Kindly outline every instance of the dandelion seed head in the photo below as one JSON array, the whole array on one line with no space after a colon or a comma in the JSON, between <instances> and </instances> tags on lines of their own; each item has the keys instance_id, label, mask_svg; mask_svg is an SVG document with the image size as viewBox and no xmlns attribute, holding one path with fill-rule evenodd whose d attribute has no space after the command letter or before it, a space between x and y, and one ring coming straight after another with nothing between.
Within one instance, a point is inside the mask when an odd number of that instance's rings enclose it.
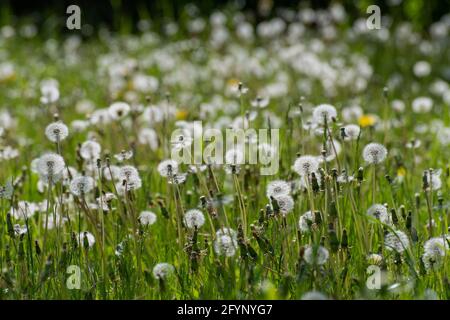
<instances>
[{"instance_id":1,"label":"dandelion seed head","mask_svg":"<svg viewBox=\"0 0 450 320\"><path fill-rule=\"evenodd\" d=\"M10 160L18 157L19 155L19 151L16 149L11 147L11 146L7 146L1 149L0 150L0 160Z\"/></svg>"},{"instance_id":2,"label":"dandelion seed head","mask_svg":"<svg viewBox=\"0 0 450 320\"><path fill-rule=\"evenodd\" d=\"M205 221L205 219L204 215L201 210L195 209L191 209L186 212L184 216L184 222L186 226L187 227L191 229L198 228L199 228L204 225Z\"/></svg>"},{"instance_id":3,"label":"dandelion seed head","mask_svg":"<svg viewBox=\"0 0 450 320\"><path fill-rule=\"evenodd\" d=\"M94 161L100 158L101 148L100 144L98 142L91 140L90 140L83 142L83 143L80 148L80 154L83 159L88 160Z\"/></svg>"},{"instance_id":4,"label":"dandelion seed head","mask_svg":"<svg viewBox=\"0 0 450 320\"><path fill-rule=\"evenodd\" d=\"M283 195L289 195L291 191L291 187L289 183L285 181L281 180L275 180L270 182L269 182L266 189L266 193L268 197L275 197Z\"/></svg>"},{"instance_id":5,"label":"dandelion seed head","mask_svg":"<svg viewBox=\"0 0 450 320\"><path fill-rule=\"evenodd\" d=\"M358 120L362 115L363 117L363 111L361 107L357 105L353 105L353 106L346 107L343 109L342 110L342 117L344 121L349 122L356 120Z\"/></svg>"},{"instance_id":6,"label":"dandelion seed head","mask_svg":"<svg viewBox=\"0 0 450 320\"><path fill-rule=\"evenodd\" d=\"M116 102L112 104L108 107L108 112L112 120L118 120L123 118L127 116L131 109L129 104L124 102Z\"/></svg>"},{"instance_id":7,"label":"dandelion seed head","mask_svg":"<svg viewBox=\"0 0 450 320\"><path fill-rule=\"evenodd\" d=\"M11 182L12 181L7 181L5 185L0 185L0 199L11 199L12 196L14 192L14 188Z\"/></svg>"},{"instance_id":8,"label":"dandelion seed head","mask_svg":"<svg viewBox=\"0 0 450 320\"><path fill-rule=\"evenodd\" d=\"M387 150L382 144L376 143L370 143L364 147L363 152L363 157L366 162L370 164L378 164L382 162L386 159L387 155Z\"/></svg>"},{"instance_id":9,"label":"dandelion seed head","mask_svg":"<svg viewBox=\"0 0 450 320\"><path fill-rule=\"evenodd\" d=\"M177 174L178 172L178 164L175 160L169 159L168 160L164 160L158 164L157 170L162 177L170 177Z\"/></svg>"},{"instance_id":10,"label":"dandelion seed head","mask_svg":"<svg viewBox=\"0 0 450 320\"><path fill-rule=\"evenodd\" d=\"M390 251L394 251L398 253L402 253L409 248L410 243L408 237L404 232L397 230L386 234L386 235L384 240L386 249Z\"/></svg>"},{"instance_id":11,"label":"dandelion seed head","mask_svg":"<svg viewBox=\"0 0 450 320\"><path fill-rule=\"evenodd\" d=\"M60 122L55 122L48 125L45 130L45 133L47 137L51 142L55 142L62 141L67 137L69 133L68 128L64 123Z\"/></svg>"},{"instance_id":12,"label":"dandelion seed head","mask_svg":"<svg viewBox=\"0 0 450 320\"><path fill-rule=\"evenodd\" d=\"M411 140L405 144L405 147L409 149L416 149L420 147L421 145L421 141L417 139L413 139Z\"/></svg>"},{"instance_id":13,"label":"dandelion seed head","mask_svg":"<svg viewBox=\"0 0 450 320\"><path fill-rule=\"evenodd\" d=\"M73 195L80 197L85 195L91 191L94 187L94 180L92 177L86 176L76 176L78 177L74 177L70 183L70 190Z\"/></svg>"},{"instance_id":14,"label":"dandelion seed head","mask_svg":"<svg viewBox=\"0 0 450 320\"><path fill-rule=\"evenodd\" d=\"M172 150L179 151L183 149L188 148L192 145L193 141L193 139L189 133L190 132L185 132L187 133L179 134L175 135L171 137L171 140Z\"/></svg>"},{"instance_id":15,"label":"dandelion seed head","mask_svg":"<svg viewBox=\"0 0 450 320\"><path fill-rule=\"evenodd\" d=\"M274 198L277 203L279 207L280 212L284 215L285 215L293 210L294 206L294 201L292 197L288 195L280 195Z\"/></svg>"},{"instance_id":16,"label":"dandelion seed head","mask_svg":"<svg viewBox=\"0 0 450 320\"><path fill-rule=\"evenodd\" d=\"M448 238L444 237L436 237L430 239L425 242L424 247L424 252L422 256L422 261L426 270L428 271L435 270L439 270L442 266L444 262L445 257L448 253L449 247Z\"/></svg>"},{"instance_id":17,"label":"dandelion seed head","mask_svg":"<svg viewBox=\"0 0 450 320\"><path fill-rule=\"evenodd\" d=\"M142 129L141 129L138 135L138 142L141 144L147 145L149 146L151 150L156 150L158 147L158 137L154 129L148 128L144 128Z\"/></svg>"},{"instance_id":18,"label":"dandelion seed head","mask_svg":"<svg viewBox=\"0 0 450 320\"><path fill-rule=\"evenodd\" d=\"M120 167L119 172L118 179L121 181L132 181L138 179L139 179L139 173L137 169L133 166L129 165L124 166Z\"/></svg>"},{"instance_id":19,"label":"dandelion seed head","mask_svg":"<svg viewBox=\"0 0 450 320\"><path fill-rule=\"evenodd\" d=\"M426 180L429 186L430 185L432 189L433 190L437 190L441 189L442 185L441 175L442 171L441 169L433 171L432 172L431 174L430 171L427 170L425 174Z\"/></svg>"},{"instance_id":20,"label":"dandelion seed head","mask_svg":"<svg viewBox=\"0 0 450 320\"><path fill-rule=\"evenodd\" d=\"M367 255L367 262L370 264L376 265L380 265L381 264L383 260L383 256L379 254L374 253Z\"/></svg>"},{"instance_id":21,"label":"dandelion seed head","mask_svg":"<svg viewBox=\"0 0 450 320\"><path fill-rule=\"evenodd\" d=\"M65 217L61 217L61 215L57 214L55 216L51 215L48 216L47 228L50 230L51 230L60 225L62 225L68 221L69 220ZM43 221L43 226L45 229L45 221Z\"/></svg>"},{"instance_id":22,"label":"dandelion seed head","mask_svg":"<svg viewBox=\"0 0 450 320\"><path fill-rule=\"evenodd\" d=\"M52 85L48 84L50 85L45 85L41 86L41 96L40 100L42 104L47 104L53 103L59 100L60 94L58 87L56 85Z\"/></svg>"},{"instance_id":23,"label":"dandelion seed head","mask_svg":"<svg viewBox=\"0 0 450 320\"><path fill-rule=\"evenodd\" d=\"M321 104L314 108L313 113L313 121L316 123L324 125L326 120L327 123L332 123L330 122L337 118L337 112L334 106L333 106L329 104Z\"/></svg>"},{"instance_id":24,"label":"dandelion seed head","mask_svg":"<svg viewBox=\"0 0 450 320\"><path fill-rule=\"evenodd\" d=\"M252 107L259 108L263 108L267 107L270 101L270 99L266 97L262 97L258 96L257 98L251 101L251 103Z\"/></svg>"},{"instance_id":25,"label":"dandelion seed head","mask_svg":"<svg viewBox=\"0 0 450 320\"><path fill-rule=\"evenodd\" d=\"M77 238L77 241L80 246L84 246L84 242L86 238L88 246L90 249L94 245L96 241L94 235L91 233L87 231L83 231L85 232L80 232Z\"/></svg>"},{"instance_id":26,"label":"dandelion seed head","mask_svg":"<svg viewBox=\"0 0 450 320\"><path fill-rule=\"evenodd\" d=\"M150 211L142 211L139 216L139 222L143 225L152 225L156 222L157 218L156 214Z\"/></svg>"},{"instance_id":27,"label":"dandelion seed head","mask_svg":"<svg viewBox=\"0 0 450 320\"><path fill-rule=\"evenodd\" d=\"M367 211L367 215L368 215L378 220L382 223L387 224L391 224L391 218L387 208L384 205L380 204L373 204Z\"/></svg>"},{"instance_id":28,"label":"dandelion seed head","mask_svg":"<svg viewBox=\"0 0 450 320\"><path fill-rule=\"evenodd\" d=\"M65 165L64 159L60 155L53 153L48 153L40 157L37 163L37 170L42 180L47 181L51 180L53 182L57 182L61 178L63 169L64 169Z\"/></svg>"},{"instance_id":29,"label":"dandelion seed head","mask_svg":"<svg viewBox=\"0 0 450 320\"><path fill-rule=\"evenodd\" d=\"M134 178L130 178L124 182L125 181L120 181L116 183L116 189L118 194L122 196L123 196L128 192L130 192L138 189L142 187L142 180L138 177L132 177Z\"/></svg>"},{"instance_id":30,"label":"dandelion seed head","mask_svg":"<svg viewBox=\"0 0 450 320\"><path fill-rule=\"evenodd\" d=\"M28 232L28 229L26 225L20 226L22 225L17 224L16 223L13 227L15 235L18 236L25 234Z\"/></svg>"},{"instance_id":31,"label":"dandelion seed head","mask_svg":"<svg viewBox=\"0 0 450 320\"><path fill-rule=\"evenodd\" d=\"M236 251L237 243L235 239L234 238L227 235L222 235L217 237L214 243L214 249L217 255L223 255L229 257L231 257L235 255Z\"/></svg>"},{"instance_id":32,"label":"dandelion seed head","mask_svg":"<svg viewBox=\"0 0 450 320\"><path fill-rule=\"evenodd\" d=\"M16 219L29 219L34 216L34 215L38 210L38 206L34 203L27 201L20 201L17 203L17 207L11 207L10 214Z\"/></svg>"},{"instance_id":33,"label":"dandelion seed head","mask_svg":"<svg viewBox=\"0 0 450 320\"><path fill-rule=\"evenodd\" d=\"M427 97L417 97L419 98L415 98L412 103L412 110L416 113L425 113L430 112L433 106L433 101L431 98Z\"/></svg>"},{"instance_id":34,"label":"dandelion seed head","mask_svg":"<svg viewBox=\"0 0 450 320\"><path fill-rule=\"evenodd\" d=\"M172 176L171 179L169 179L168 183L171 184L176 184L178 185L184 183L186 181L187 175L186 173L179 173L177 174Z\"/></svg>"},{"instance_id":35,"label":"dandelion seed head","mask_svg":"<svg viewBox=\"0 0 450 320\"><path fill-rule=\"evenodd\" d=\"M96 109L91 115L89 119L89 122L94 125L98 126L103 125L107 125L112 122L111 121L112 119L109 113L108 109Z\"/></svg>"},{"instance_id":36,"label":"dandelion seed head","mask_svg":"<svg viewBox=\"0 0 450 320\"><path fill-rule=\"evenodd\" d=\"M237 235L236 231L230 228L224 227L223 227L217 231L216 232L216 238L218 238L225 235L230 237L236 240L237 236Z\"/></svg>"},{"instance_id":37,"label":"dandelion seed head","mask_svg":"<svg viewBox=\"0 0 450 320\"><path fill-rule=\"evenodd\" d=\"M430 74L431 70L431 65L426 61L418 61L418 62L414 64L413 69L414 74L419 78L428 76Z\"/></svg>"},{"instance_id":38,"label":"dandelion seed head","mask_svg":"<svg viewBox=\"0 0 450 320\"><path fill-rule=\"evenodd\" d=\"M160 280L164 280L173 273L175 269L174 268L171 264L167 263L159 263L155 265L153 269L153 275L156 279Z\"/></svg>"},{"instance_id":39,"label":"dandelion seed head","mask_svg":"<svg viewBox=\"0 0 450 320\"><path fill-rule=\"evenodd\" d=\"M359 126L358 125L350 124L351 125L346 125L344 128L345 137L343 138L346 140L357 140L361 131Z\"/></svg>"},{"instance_id":40,"label":"dandelion seed head","mask_svg":"<svg viewBox=\"0 0 450 320\"><path fill-rule=\"evenodd\" d=\"M444 128L440 128L437 132L437 137L439 141L443 146L447 146L450 145L450 127L442 127ZM449 104L450 106L450 101Z\"/></svg>"},{"instance_id":41,"label":"dandelion seed head","mask_svg":"<svg viewBox=\"0 0 450 320\"><path fill-rule=\"evenodd\" d=\"M405 104L402 100L396 99L392 101L391 104L392 109L397 112L400 113L404 112L405 108Z\"/></svg>"},{"instance_id":42,"label":"dandelion seed head","mask_svg":"<svg viewBox=\"0 0 450 320\"><path fill-rule=\"evenodd\" d=\"M338 141L334 141L332 144L329 140L326 144L326 152L325 157L322 156L317 158L317 159L319 162L320 163L333 161L340 153L342 149L341 145ZM324 146L321 146L321 150L322 148Z\"/></svg>"},{"instance_id":43,"label":"dandelion seed head","mask_svg":"<svg viewBox=\"0 0 450 320\"><path fill-rule=\"evenodd\" d=\"M127 150L124 150L119 153L120 154L115 154L114 157L117 161L122 162L126 160L128 160L132 158L133 156L133 151L131 150L125 151Z\"/></svg>"},{"instance_id":44,"label":"dandelion seed head","mask_svg":"<svg viewBox=\"0 0 450 320\"><path fill-rule=\"evenodd\" d=\"M316 172L318 171L319 167L319 162L317 158L313 156L307 155L299 157L295 160L293 168L295 172L302 176L308 177L311 173Z\"/></svg>"},{"instance_id":45,"label":"dandelion seed head","mask_svg":"<svg viewBox=\"0 0 450 320\"><path fill-rule=\"evenodd\" d=\"M104 167L103 170L103 176L109 181L116 180L120 178L120 167L115 165L111 165L108 167Z\"/></svg>"},{"instance_id":46,"label":"dandelion seed head","mask_svg":"<svg viewBox=\"0 0 450 320\"><path fill-rule=\"evenodd\" d=\"M306 233L310 232L311 228L311 226L315 221L315 216L313 212L312 211L308 211L299 217L299 228L301 232Z\"/></svg>"},{"instance_id":47,"label":"dandelion seed head","mask_svg":"<svg viewBox=\"0 0 450 320\"><path fill-rule=\"evenodd\" d=\"M327 249L325 247L318 245L320 246L312 246L310 245L305 248L304 254L304 258L307 263L311 265L322 265L326 263L329 257L329 253Z\"/></svg>"}]
</instances>

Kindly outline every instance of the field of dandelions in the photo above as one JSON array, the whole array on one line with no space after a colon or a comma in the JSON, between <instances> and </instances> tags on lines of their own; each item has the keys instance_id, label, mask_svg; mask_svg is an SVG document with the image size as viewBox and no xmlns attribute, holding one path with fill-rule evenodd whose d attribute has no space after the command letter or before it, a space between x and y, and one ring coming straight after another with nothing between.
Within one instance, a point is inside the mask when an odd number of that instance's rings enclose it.
<instances>
[{"instance_id":1,"label":"field of dandelions","mask_svg":"<svg viewBox=\"0 0 450 320\"><path fill-rule=\"evenodd\" d=\"M34 24L0 27L0 299L450 299L449 219L450 97L449 40L450 16L445 16L425 30L415 30L411 23L387 19L380 30L368 30L365 17L352 21L338 4L326 10L282 11L279 16L254 24L239 12L217 11L206 17L191 16L179 24L169 23L160 31L141 21L139 34L120 35L101 29L96 37L84 39L75 31L65 37L43 38ZM204 128L279 129L280 146L257 145L279 158L279 171L273 175L260 175L259 164L219 164L207 161L199 166L170 161L171 149L188 147L194 143L192 134L198 127L199 120ZM174 141L170 135L177 127L185 132Z\"/></svg>"}]
</instances>

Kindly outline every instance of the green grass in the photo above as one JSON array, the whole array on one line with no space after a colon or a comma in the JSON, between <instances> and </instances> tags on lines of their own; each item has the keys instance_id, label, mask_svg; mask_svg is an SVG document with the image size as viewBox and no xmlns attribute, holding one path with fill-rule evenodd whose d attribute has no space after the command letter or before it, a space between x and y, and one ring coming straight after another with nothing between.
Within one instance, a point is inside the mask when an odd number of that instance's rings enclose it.
<instances>
[{"instance_id":1,"label":"green grass","mask_svg":"<svg viewBox=\"0 0 450 320\"><path fill-rule=\"evenodd\" d=\"M450 110L442 96L430 92L430 85L440 78L449 84L444 69L448 64L448 39L434 40L418 33L418 43L428 42L433 46L428 54L421 53L419 45L396 38L394 27L386 41L376 40L375 31L351 38L346 35L351 26L345 23L336 25L337 38L327 40L310 27L301 38L291 40L284 34L273 39L240 40L229 22L230 39L218 48L210 44L208 30L193 37L179 35L168 37L151 33L88 39L78 44L71 38L60 40L16 37L0 40L0 62L10 61L14 66L14 76L1 79L0 106L11 115L16 124L5 129L0 141L2 147L11 146L19 151L17 159L1 160L0 185L13 181L14 191L12 199L2 198L0 204L0 299L298 299L313 289L333 299L422 299L433 290L440 299L450 299L448 249L441 267L428 273L422 264L423 244L431 237L426 222L430 215L435 221L433 237L448 234L450 191L449 164L450 148L442 143L436 130L438 119L442 127L450 127ZM280 122L280 171L274 176L260 176L259 165L244 165L238 175L228 174L220 165L198 173L189 173L185 183L175 186L157 172L158 163L170 156L170 136L178 121L203 120L203 126L214 125L220 117L227 116L234 120L256 110L251 129L268 128L266 110L272 112L271 125ZM339 166L356 179L349 183L336 183L336 159L321 165L323 171L320 188L293 189L294 209L285 216L267 209L272 205L265 192L269 181L280 179L299 184L300 176L291 169L297 156L309 154L319 156L323 145L331 137L305 129L314 107L322 102L334 105L339 113L336 121L328 124L333 141L340 142ZM39 175L31 171L31 161L48 151L57 152L57 146L45 137L45 127L55 120L55 116L69 126L69 136L59 145L66 164L95 177L95 189L82 197L71 197L69 187L58 182L49 190L38 190ZM102 145L101 166L132 164L138 168L143 187L111 201L108 212L86 208L103 192L116 193L114 184L88 168L77 152L79 145L93 136ZM168 103L178 111L162 122L150 123L140 120L140 111L132 112L124 119L104 125L92 125L77 133L70 125L73 120L88 119L88 114L75 110L79 100L88 99L99 109L129 98L133 94L132 106L153 104L162 109ZM107 68L125 62L133 58L138 67L128 72L151 75L160 80L159 88L152 92L139 92L133 88L130 75L122 78L123 86L114 92L109 91L111 82L121 77L108 75ZM340 127L362 119L345 120L342 111L352 104L360 105L365 115L378 116L374 125L363 126L361 136L357 141L342 141ZM238 232L236 254L230 258L214 252L215 231L227 225ZM300 49L299 56L312 55L314 59L340 73L338 79L326 79L311 72L312 62L295 69L296 60L288 60L289 50ZM6 216L18 201L41 202L50 198L49 211L45 208L26 221ZM383 258L379 265L387 280L380 290L369 290L366 285L370 253L379 253ZM255 109L250 104L261 88L286 80L286 92L271 98L267 109ZM363 161L362 150L370 142L382 143L388 150L388 158L375 169ZM393 229L405 232L411 245L402 255L386 249L383 235ZM385 204L396 212L397 222L390 227L368 217L367 209L375 203ZM40 81L49 78L58 79L61 96L57 102L47 105L40 103ZM178 229L183 212L194 207L203 211L207 222L196 232L184 227ZM325 246L330 256L323 266L308 264L303 257L305 247L312 244ZM298 218L312 207L320 217L309 234L298 231ZM423 189L423 171L429 169L442 170L440 190ZM139 142L140 129L150 127L156 131L160 144L155 150ZM413 113L411 103L419 95L433 98L433 110L422 114ZM66 285L69 265L81 267L81 290L69 290ZM159 262L171 263L176 271L165 280L155 279L151 269ZM45 219L57 213L68 218L67 222L48 231L44 247ZM225 93L229 81L241 81L250 91L240 98ZM75 243L78 230L91 232L97 240L90 249ZM413 65L420 60L429 61L432 74L418 78L413 73ZM158 215L156 222L149 226L140 225L137 216L146 209ZM202 197L208 201L227 195L231 200L210 210L202 205ZM133 150L135 156L121 164L113 156L124 150ZM202 114L200 105L218 100L219 107L210 114ZM28 233L20 236L10 231L13 224L28 225ZM374 70L369 76L355 67L361 58ZM406 105L405 112L397 112L390 106L393 99L401 99ZM414 137L422 142L416 150L405 146ZM101 62L108 54L117 58L101 67ZM364 89L357 89L359 76L368 82ZM345 82L343 71L351 71L350 80ZM163 66L169 59L173 59L173 66ZM324 79L332 81L327 88L323 86ZM114 253L121 242L121 255ZM179 170L188 172L187 165L182 165ZM260 65L250 70L249 66L256 62ZM402 81L396 85L394 79L399 77ZM248 227L239 233L240 225ZM316 50L318 40L323 47Z\"/></svg>"}]
</instances>

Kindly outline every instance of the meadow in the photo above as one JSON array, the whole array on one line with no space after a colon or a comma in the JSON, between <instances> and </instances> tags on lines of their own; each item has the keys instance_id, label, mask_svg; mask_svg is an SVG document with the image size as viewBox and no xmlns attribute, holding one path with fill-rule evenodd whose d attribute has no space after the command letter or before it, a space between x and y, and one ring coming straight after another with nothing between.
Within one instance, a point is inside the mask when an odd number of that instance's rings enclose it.
<instances>
[{"instance_id":1,"label":"meadow","mask_svg":"<svg viewBox=\"0 0 450 320\"><path fill-rule=\"evenodd\" d=\"M84 37L76 30L58 37L42 37L37 26L25 23L0 26L0 299L450 299L449 219L450 215L450 67L449 40L450 18L448 14L421 31L407 21L383 19L381 29L368 29L364 12L359 19L351 19L337 3L326 10L287 10L256 24L240 12L223 10L202 18L192 10L180 24L168 23L160 30L143 20L138 24L140 32L123 34L101 29L93 37ZM279 168L272 174L261 175L261 162L250 164L243 149L233 147L224 153L223 163L207 158L201 163L180 163L171 158L174 151L190 150L197 142L202 150L208 146L193 133L209 128L244 130L246 146L256 146L260 156L276 159ZM259 143L249 129L278 129L279 144Z\"/></svg>"}]
</instances>

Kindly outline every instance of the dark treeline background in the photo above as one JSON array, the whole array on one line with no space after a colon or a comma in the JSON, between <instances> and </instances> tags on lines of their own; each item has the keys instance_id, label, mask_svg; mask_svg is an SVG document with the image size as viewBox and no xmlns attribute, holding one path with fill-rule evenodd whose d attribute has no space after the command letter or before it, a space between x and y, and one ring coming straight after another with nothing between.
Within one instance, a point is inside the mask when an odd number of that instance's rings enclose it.
<instances>
[{"instance_id":1,"label":"dark treeline background","mask_svg":"<svg viewBox=\"0 0 450 320\"><path fill-rule=\"evenodd\" d=\"M175 1L163 0L50 0L43 1L0 0L0 25L30 22L49 30L58 29L67 31L67 29L58 27L63 26L67 16L66 9L70 4L76 4L80 6L82 14L82 23L94 27L105 26L115 31L128 32L136 31L136 25L139 20L144 19L150 20L157 26L169 20L181 20L185 18L190 4L195 4L199 15L207 15L217 9L233 7L251 14L257 21L272 15L276 14L277 10L284 8L296 9L307 6L317 9L328 7L332 2L338 2L344 5L351 18L359 17L365 15L367 6L374 4L379 5L383 14L388 14L397 18L410 21L417 30L424 30L433 22L438 20L450 11L450 0L333 0L303 0L299 1L283 0L235 0L229 1L199 0L195 1L189 0L179 0ZM262 10L267 7L271 10Z\"/></svg>"}]
</instances>

